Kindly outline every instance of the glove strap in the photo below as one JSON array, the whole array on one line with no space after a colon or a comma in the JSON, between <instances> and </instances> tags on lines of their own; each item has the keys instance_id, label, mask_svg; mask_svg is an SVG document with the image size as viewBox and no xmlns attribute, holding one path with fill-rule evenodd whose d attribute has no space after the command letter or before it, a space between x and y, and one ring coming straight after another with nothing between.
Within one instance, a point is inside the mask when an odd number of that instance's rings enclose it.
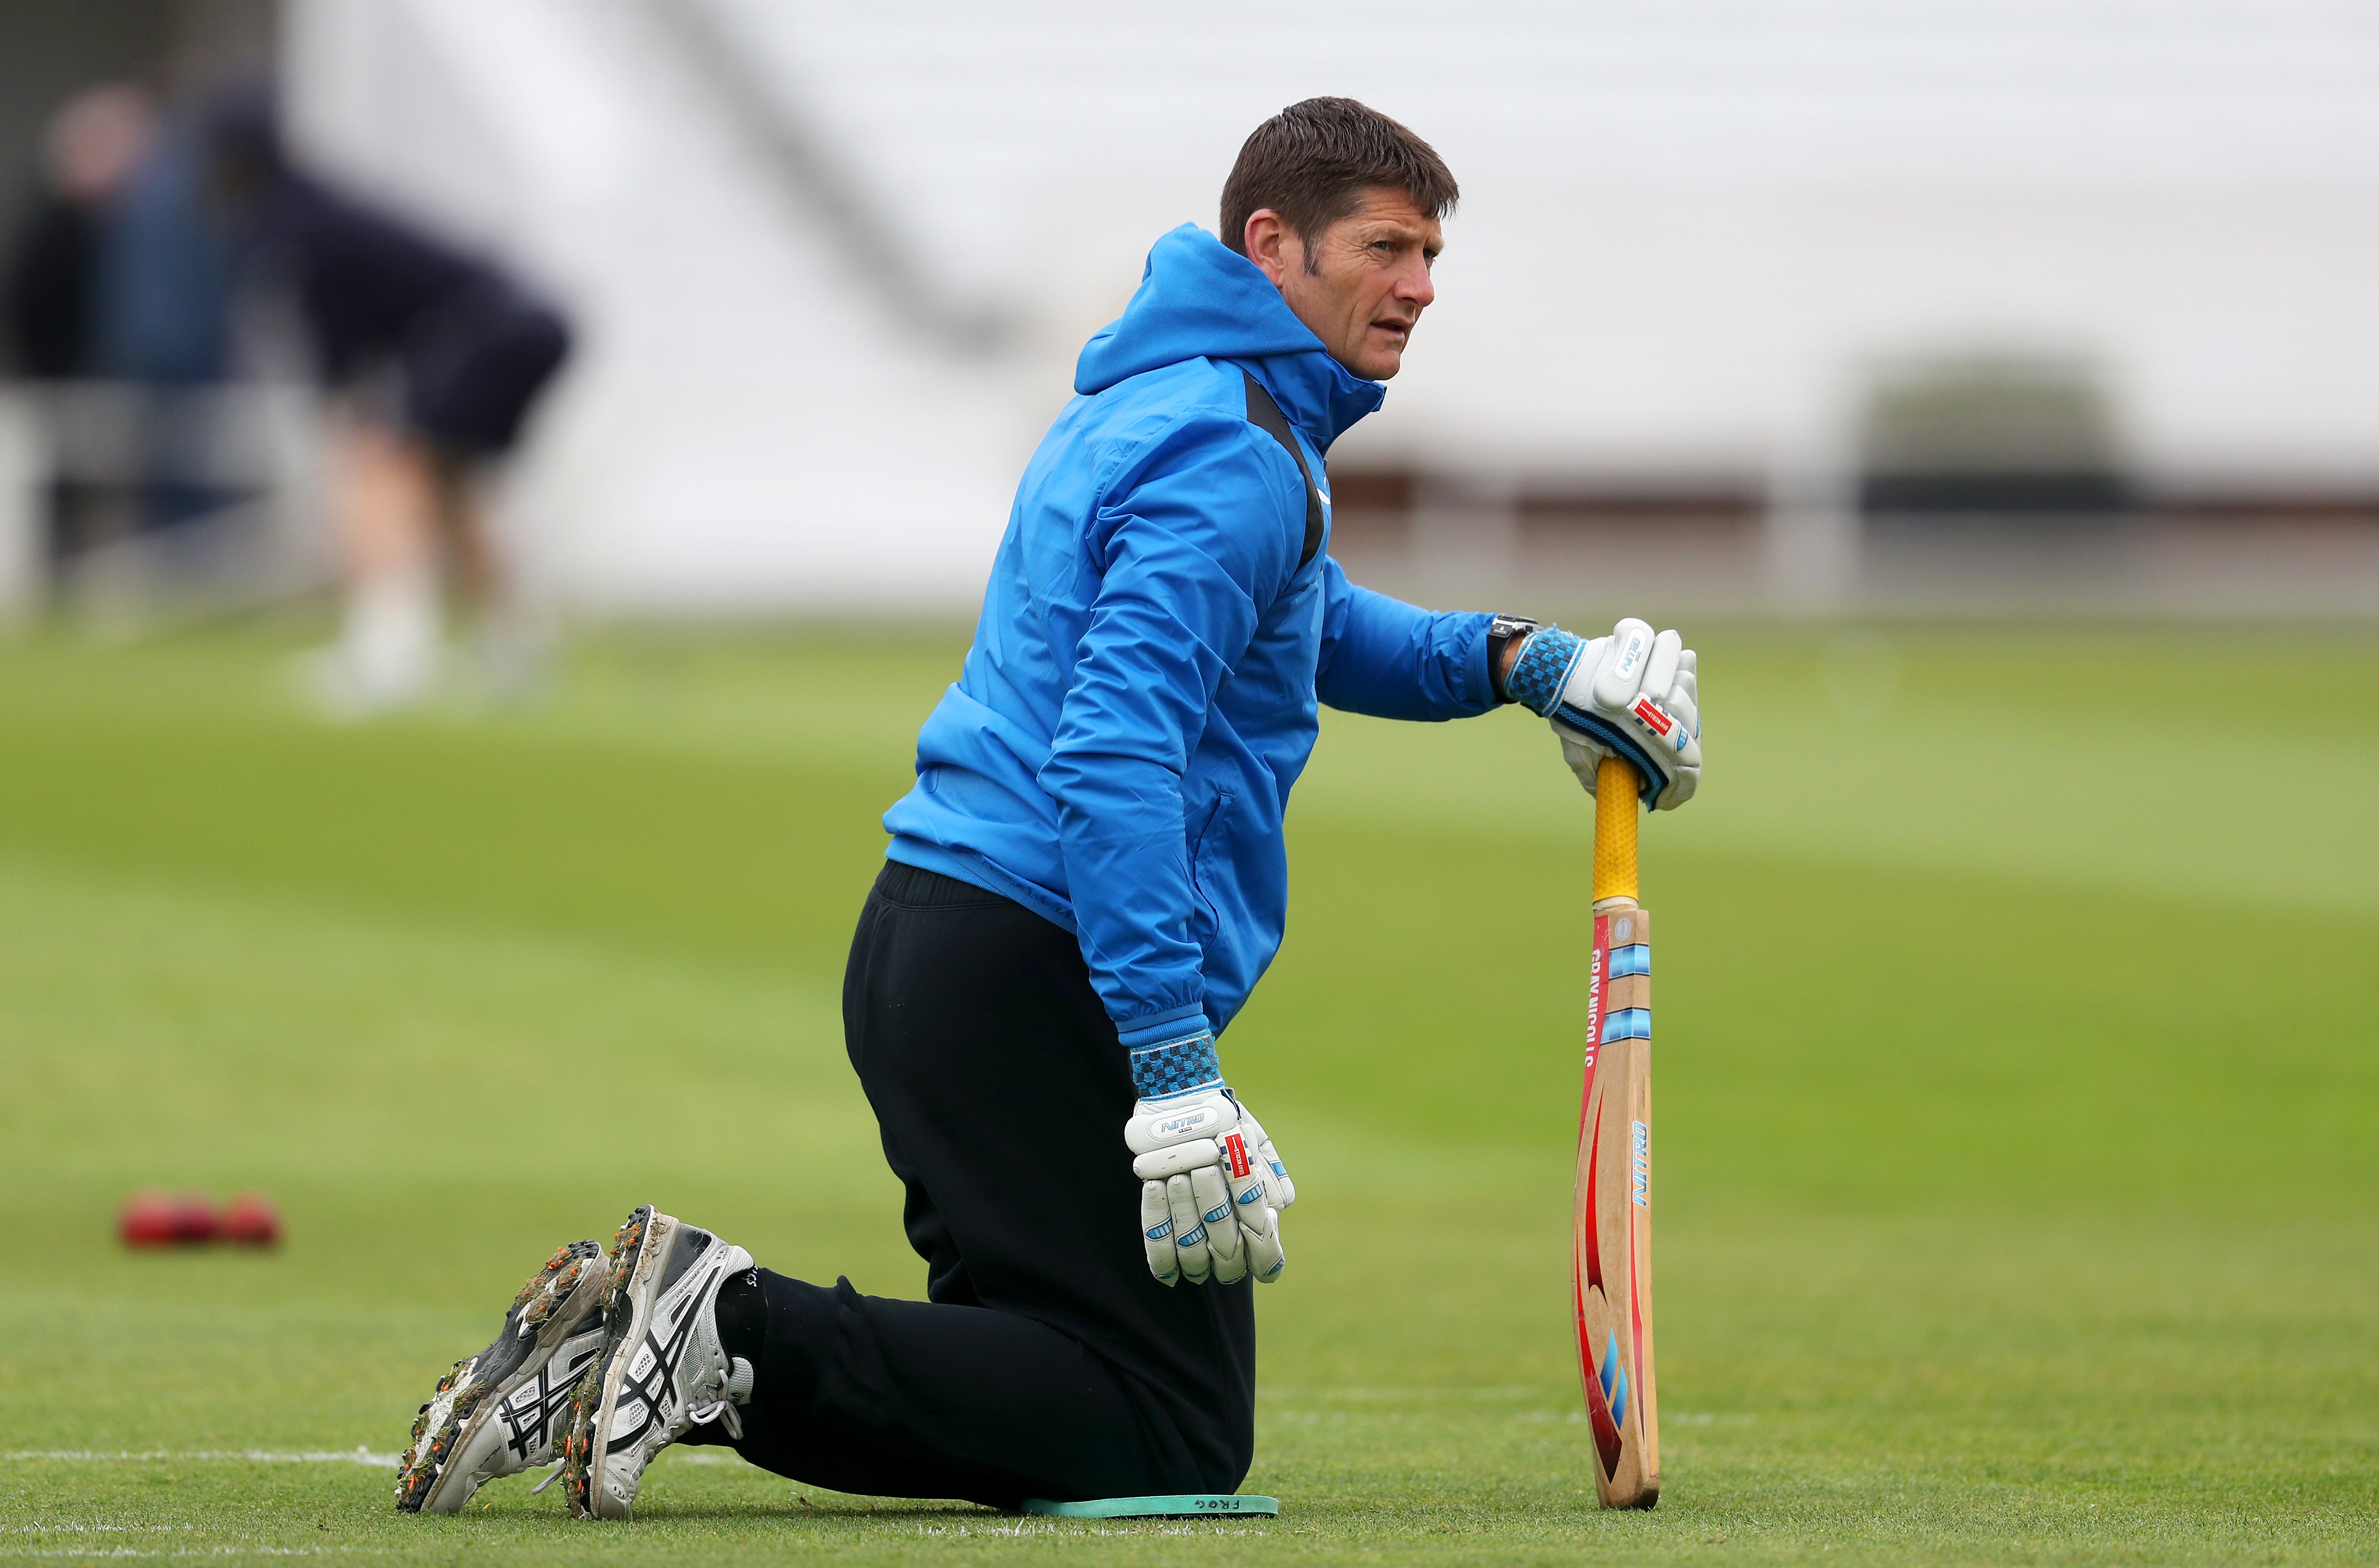
<instances>
[{"instance_id":1,"label":"glove strap","mask_svg":"<svg viewBox=\"0 0 2379 1568\"><path fill-rule=\"evenodd\" d=\"M1585 651L1586 641L1550 624L1532 632L1524 643L1505 684L1509 698L1542 717L1552 718L1574 669Z\"/></svg>"},{"instance_id":2,"label":"glove strap","mask_svg":"<svg viewBox=\"0 0 2379 1568\"><path fill-rule=\"evenodd\" d=\"M1220 1087L1223 1081L1213 1031L1202 1027L1193 1033L1129 1050L1132 1077L1139 1097L1144 1101L1163 1100L1202 1090Z\"/></svg>"}]
</instances>

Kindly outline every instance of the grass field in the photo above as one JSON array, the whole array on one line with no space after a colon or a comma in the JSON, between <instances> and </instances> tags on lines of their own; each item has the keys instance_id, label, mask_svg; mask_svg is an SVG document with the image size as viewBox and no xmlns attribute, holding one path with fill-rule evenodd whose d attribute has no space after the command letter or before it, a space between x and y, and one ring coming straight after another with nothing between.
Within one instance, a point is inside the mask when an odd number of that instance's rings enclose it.
<instances>
[{"instance_id":1,"label":"grass field","mask_svg":"<svg viewBox=\"0 0 2379 1568\"><path fill-rule=\"evenodd\" d=\"M426 1562L789 1559L913 1562L1312 1561L2053 1562L2372 1562L2379 1546L2379 640L2351 633L2029 627L1704 634L1711 780L1692 809L1646 828L1646 899L1660 916L1657 1119L1663 1502L1643 1516L1596 1511L1565 1317L1568 1180L1580 1038L1571 1012L1590 815L1540 726L1515 713L1447 728L1333 718L1290 819L1296 896L1288 945L1224 1053L1298 1171L1289 1276L1265 1297L1256 1490L1285 1500L1274 1524L1087 1526L825 1494L706 1453L663 1456L629 1526L576 1525L515 1480L458 1519L399 1519L385 1462L444 1364L484 1343L516 1281L562 1239L609 1231L640 1200L717 1227L778 1269L901 1296L923 1289L839 1036L840 958L914 731L961 646L948 632L595 639L545 707L335 729L307 718L285 682L296 629L254 625L106 650L60 636L0 643L0 1172L16 1218L0 1286L0 1558L326 1553ZM127 1256L111 1239L115 1205L141 1185L272 1191L292 1226L279 1255ZM598 1118L633 1097L634 1134Z\"/></svg>"}]
</instances>

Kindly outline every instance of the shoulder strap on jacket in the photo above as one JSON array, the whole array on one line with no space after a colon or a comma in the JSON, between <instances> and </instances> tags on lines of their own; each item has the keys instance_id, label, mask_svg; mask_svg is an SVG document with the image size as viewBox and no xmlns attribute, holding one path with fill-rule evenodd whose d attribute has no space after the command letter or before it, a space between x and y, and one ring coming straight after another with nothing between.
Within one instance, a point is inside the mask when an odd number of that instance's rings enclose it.
<instances>
[{"instance_id":1,"label":"shoulder strap on jacket","mask_svg":"<svg viewBox=\"0 0 2379 1568\"><path fill-rule=\"evenodd\" d=\"M1286 416L1272 396L1252 375L1243 371L1246 386L1246 416L1279 442L1291 457L1303 479L1306 492L1306 527L1299 567L1310 562L1321 548L1324 531L1324 516L1322 498L1300 446L1295 439Z\"/></svg>"}]
</instances>

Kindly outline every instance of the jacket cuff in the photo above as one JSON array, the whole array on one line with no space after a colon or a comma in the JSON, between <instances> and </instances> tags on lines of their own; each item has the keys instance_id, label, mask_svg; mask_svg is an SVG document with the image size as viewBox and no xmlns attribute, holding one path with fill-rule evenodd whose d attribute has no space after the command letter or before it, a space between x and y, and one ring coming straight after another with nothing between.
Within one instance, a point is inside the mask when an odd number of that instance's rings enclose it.
<instances>
[{"instance_id":1,"label":"jacket cuff","mask_svg":"<svg viewBox=\"0 0 2379 1568\"><path fill-rule=\"evenodd\" d=\"M1118 1027L1119 1042L1129 1050L1213 1031L1200 1001Z\"/></svg>"},{"instance_id":2,"label":"jacket cuff","mask_svg":"<svg viewBox=\"0 0 2379 1568\"><path fill-rule=\"evenodd\" d=\"M1491 634L1497 618L1489 614L1480 613L1476 615L1467 651L1462 662L1463 695L1474 711L1484 714L1502 705L1505 700L1494 677L1491 646Z\"/></svg>"}]
</instances>

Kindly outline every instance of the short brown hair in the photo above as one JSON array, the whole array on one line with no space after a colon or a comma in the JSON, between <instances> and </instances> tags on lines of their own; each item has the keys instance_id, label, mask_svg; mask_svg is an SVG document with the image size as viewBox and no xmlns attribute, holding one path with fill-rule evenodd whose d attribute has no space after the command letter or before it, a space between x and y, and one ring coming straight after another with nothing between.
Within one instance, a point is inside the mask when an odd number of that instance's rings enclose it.
<instances>
[{"instance_id":1,"label":"short brown hair","mask_svg":"<svg viewBox=\"0 0 2379 1568\"><path fill-rule=\"evenodd\" d=\"M1402 190L1419 209L1442 219L1453 211L1460 194L1455 180L1435 151L1405 126L1350 98L1314 97L1291 105L1257 127L1243 145L1221 195L1221 238L1232 250L1244 254L1246 223L1252 213L1269 207L1307 243L1354 210L1366 188L1387 187Z\"/></svg>"}]
</instances>

